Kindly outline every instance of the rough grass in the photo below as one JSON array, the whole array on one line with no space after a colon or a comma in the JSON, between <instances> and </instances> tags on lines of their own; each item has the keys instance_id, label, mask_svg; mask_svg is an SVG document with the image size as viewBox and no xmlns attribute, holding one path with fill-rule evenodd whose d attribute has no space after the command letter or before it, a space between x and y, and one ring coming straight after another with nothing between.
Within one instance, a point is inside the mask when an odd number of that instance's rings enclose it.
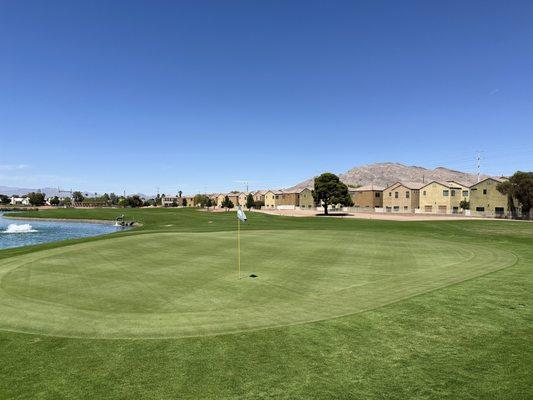
<instances>
[{"instance_id":1,"label":"rough grass","mask_svg":"<svg viewBox=\"0 0 533 400\"><path fill-rule=\"evenodd\" d=\"M532 397L530 367L533 363L532 330L533 229L531 224L502 221L474 221L402 222L291 218L251 214L246 229L248 251L265 252L260 235L265 233L282 250L268 254L278 262L257 264L258 284L280 263L291 264L290 240L305 242L307 236L314 240L299 255L304 258L316 245L320 249L306 259L313 267L304 281L304 294L320 293L338 306L353 307L357 305L335 295L351 278L346 275L356 269L356 280L369 279L368 272L397 266L424 280L415 284L402 273L395 275L383 296L396 289L426 285L435 277L426 268L431 263L441 272L458 273L456 283L405 299L352 315L315 322L233 334L170 339L88 339L5 332L0 333L0 398L169 398L288 398L350 399L355 398L418 398L527 399ZM76 270L73 295L61 295L61 284L51 278L50 269L63 267L86 252L89 257L104 252L114 240L142 239L167 233L167 237L179 237L193 231L205 236L201 243L188 243L187 247L199 246L211 254L235 229L234 215L196 212L192 210L134 210L129 213L144 224L141 229L100 238L1 251L2 264L53 251L47 262L33 264L38 277L35 287L26 285L17 274L1 279L9 293L34 301L61 303L65 307L94 308L117 307L121 298L127 299L123 306L130 309L152 307L152 312L164 310L168 303L158 301L153 292L137 304L133 295L94 288L84 292L82 282L91 274L102 277L102 271ZM55 210L37 213L41 217L114 218L116 210ZM364 254L362 265L348 262L357 248L365 249L374 246L376 255ZM470 252L486 258L486 263L480 262L473 276L467 275ZM503 256L505 268L493 272L493 255ZM272 306L290 305L291 296L279 299L274 296ZM161 281L173 286L176 275L170 270ZM334 274L316 274L317 258L325 271L330 270ZM295 270L302 276L305 262L293 262ZM402 257L383 262L393 252L403 253ZM329 254L318 245L323 241L333 249ZM63 259L59 256L66 248L73 258ZM305 310L306 302L296 302L306 312L314 312L314 307ZM374 290L369 290L366 298L376 301ZM97 301L98 295L107 294L107 301ZM36 290L46 280L48 290ZM209 306L209 295L205 298L201 309ZM144 251L129 256L136 260ZM25 264L14 271L29 269ZM183 278L195 280L195 274ZM69 323L58 326L67 330ZM262 300L268 291L259 293Z\"/></svg>"}]
</instances>

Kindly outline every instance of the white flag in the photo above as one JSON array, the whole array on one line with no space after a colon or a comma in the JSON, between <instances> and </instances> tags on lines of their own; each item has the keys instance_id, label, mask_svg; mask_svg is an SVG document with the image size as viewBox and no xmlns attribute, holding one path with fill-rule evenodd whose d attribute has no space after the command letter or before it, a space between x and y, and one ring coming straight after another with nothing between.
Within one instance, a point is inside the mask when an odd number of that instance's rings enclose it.
<instances>
[{"instance_id":1,"label":"white flag","mask_svg":"<svg viewBox=\"0 0 533 400\"><path fill-rule=\"evenodd\" d=\"M242 210L240 206L239 205L237 212L237 216L242 222L246 222L247 220L247 218L245 214Z\"/></svg>"}]
</instances>

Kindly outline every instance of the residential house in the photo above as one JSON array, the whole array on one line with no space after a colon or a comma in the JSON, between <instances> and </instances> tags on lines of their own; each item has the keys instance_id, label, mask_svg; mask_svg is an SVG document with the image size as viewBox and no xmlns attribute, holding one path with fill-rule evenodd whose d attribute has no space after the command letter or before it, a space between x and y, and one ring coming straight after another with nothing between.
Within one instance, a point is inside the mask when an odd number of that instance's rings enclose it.
<instances>
[{"instance_id":1,"label":"residential house","mask_svg":"<svg viewBox=\"0 0 533 400\"><path fill-rule=\"evenodd\" d=\"M224 200L226 195L222 193L221 193L216 196L216 201L215 203L217 208L222 208L222 204Z\"/></svg>"},{"instance_id":2,"label":"residential house","mask_svg":"<svg viewBox=\"0 0 533 400\"><path fill-rule=\"evenodd\" d=\"M349 188L349 194L354 204L354 207L365 208L372 209L378 207L380 208L383 207L383 194L384 188L379 186L371 185L367 185L357 188Z\"/></svg>"},{"instance_id":3,"label":"residential house","mask_svg":"<svg viewBox=\"0 0 533 400\"><path fill-rule=\"evenodd\" d=\"M10 199L10 204L13 205L25 205L23 206L30 205L30 204L28 196L24 196L13 195Z\"/></svg>"},{"instance_id":4,"label":"residential house","mask_svg":"<svg viewBox=\"0 0 533 400\"><path fill-rule=\"evenodd\" d=\"M266 192L264 196L265 208L273 209L277 208L278 205L280 205L281 199L282 191L278 190L270 190Z\"/></svg>"},{"instance_id":5,"label":"residential house","mask_svg":"<svg viewBox=\"0 0 533 400\"><path fill-rule=\"evenodd\" d=\"M279 200L277 205L278 209L281 208L287 209L296 208L299 204L299 190L281 190L278 196L279 196L278 200Z\"/></svg>"},{"instance_id":6,"label":"residential house","mask_svg":"<svg viewBox=\"0 0 533 400\"><path fill-rule=\"evenodd\" d=\"M307 209L315 207L312 191L308 188L302 188L304 189L290 190L285 190L267 191L264 196L265 207L272 209L294 209L296 208Z\"/></svg>"},{"instance_id":7,"label":"residential house","mask_svg":"<svg viewBox=\"0 0 533 400\"><path fill-rule=\"evenodd\" d=\"M396 182L383 190L383 206L386 212L395 212L410 213L415 211L415 209L419 208L419 192L421 187L425 185L424 183L414 182Z\"/></svg>"},{"instance_id":8,"label":"residential house","mask_svg":"<svg viewBox=\"0 0 533 400\"><path fill-rule=\"evenodd\" d=\"M226 194L222 193L217 196L217 201L216 203L218 208L222 208L222 204L226 196L228 196L229 200L233 202L234 207L237 207L239 203L239 193L230 193Z\"/></svg>"},{"instance_id":9,"label":"residential house","mask_svg":"<svg viewBox=\"0 0 533 400\"><path fill-rule=\"evenodd\" d=\"M254 192L253 193L254 201L259 202L264 202L265 200L265 194L269 191L267 190L259 190Z\"/></svg>"},{"instance_id":10,"label":"residential house","mask_svg":"<svg viewBox=\"0 0 533 400\"><path fill-rule=\"evenodd\" d=\"M238 205L245 207L246 205L247 197L249 193L250 192L242 192L238 194Z\"/></svg>"},{"instance_id":11,"label":"residential house","mask_svg":"<svg viewBox=\"0 0 533 400\"><path fill-rule=\"evenodd\" d=\"M469 186L452 181L431 181L420 189L419 210L425 213L452 214L456 214L460 212L460 204L462 200L468 201L469 197Z\"/></svg>"},{"instance_id":12,"label":"residential house","mask_svg":"<svg viewBox=\"0 0 533 400\"><path fill-rule=\"evenodd\" d=\"M240 193L230 192L232 193L228 193L227 195L234 205L234 207L237 207L239 204L239 197Z\"/></svg>"},{"instance_id":13,"label":"residential house","mask_svg":"<svg viewBox=\"0 0 533 400\"><path fill-rule=\"evenodd\" d=\"M194 196L190 196L190 195L188 196L183 196L182 203L180 206L183 205L183 200L186 200L186 207L195 207L196 205L195 206Z\"/></svg>"},{"instance_id":14,"label":"residential house","mask_svg":"<svg viewBox=\"0 0 533 400\"><path fill-rule=\"evenodd\" d=\"M161 203L163 207L172 207L175 203L178 207L182 205L182 198L177 196L170 195L166 195L161 197Z\"/></svg>"},{"instance_id":15,"label":"residential house","mask_svg":"<svg viewBox=\"0 0 533 400\"><path fill-rule=\"evenodd\" d=\"M507 196L499 192L496 188L497 184L506 181L502 178L486 178L470 187L470 210L479 214L500 216L505 215L509 212Z\"/></svg>"},{"instance_id":16,"label":"residential house","mask_svg":"<svg viewBox=\"0 0 533 400\"><path fill-rule=\"evenodd\" d=\"M211 201L212 202L212 206L216 206L218 202L219 193L212 193L207 195Z\"/></svg>"},{"instance_id":17,"label":"residential house","mask_svg":"<svg viewBox=\"0 0 533 400\"><path fill-rule=\"evenodd\" d=\"M302 209L311 209L315 208L315 202L313 196L312 190L309 188L304 188L299 191L298 204L301 210Z\"/></svg>"}]
</instances>

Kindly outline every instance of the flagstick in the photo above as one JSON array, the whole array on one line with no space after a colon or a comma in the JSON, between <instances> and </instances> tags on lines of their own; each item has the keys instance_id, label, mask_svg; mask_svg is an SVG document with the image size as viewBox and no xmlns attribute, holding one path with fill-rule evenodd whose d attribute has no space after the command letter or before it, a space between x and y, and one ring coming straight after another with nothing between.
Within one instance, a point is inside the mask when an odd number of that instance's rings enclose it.
<instances>
[{"instance_id":1,"label":"flagstick","mask_svg":"<svg viewBox=\"0 0 533 400\"><path fill-rule=\"evenodd\" d=\"M238 262L238 276L239 280L241 278L240 267L240 219L238 217L238 227L237 244Z\"/></svg>"}]
</instances>

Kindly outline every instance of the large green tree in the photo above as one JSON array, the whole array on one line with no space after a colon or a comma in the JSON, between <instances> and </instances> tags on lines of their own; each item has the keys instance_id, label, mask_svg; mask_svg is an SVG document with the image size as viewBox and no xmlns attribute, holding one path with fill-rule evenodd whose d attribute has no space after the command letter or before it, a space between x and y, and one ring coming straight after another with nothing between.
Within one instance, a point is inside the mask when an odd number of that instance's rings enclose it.
<instances>
[{"instance_id":1,"label":"large green tree","mask_svg":"<svg viewBox=\"0 0 533 400\"><path fill-rule=\"evenodd\" d=\"M232 209L234 207L234 203L230 200L228 196L226 195L221 205L223 207L221 208Z\"/></svg>"},{"instance_id":2,"label":"large green tree","mask_svg":"<svg viewBox=\"0 0 533 400\"><path fill-rule=\"evenodd\" d=\"M81 203L83 202L85 198L81 192L80 191L76 191L72 193L72 197L74 202L77 203Z\"/></svg>"},{"instance_id":3,"label":"large green tree","mask_svg":"<svg viewBox=\"0 0 533 400\"><path fill-rule=\"evenodd\" d=\"M207 195L203 194L196 194L194 198L194 203L195 205L199 205L202 208L208 207L207 206L209 200L209 198Z\"/></svg>"},{"instance_id":4,"label":"large green tree","mask_svg":"<svg viewBox=\"0 0 533 400\"><path fill-rule=\"evenodd\" d=\"M45 204L45 195L42 193L36 192L32 192L28 194L28 198L31 205L34 206L41 206Z\"/></svg>"},{"instance_id":5,"label":"large green tree","mask_svg":"<svg viewBox=\"0 0 533 400\"><path fill-rule=\"evenodd\" d=\"M111 200L110 196L106 193L104 193L101 197L101 201L105 203L105 205L109 205L111 204Z\"/></svg>"},{"instance_id":6,"label":"large green tree","mask_svg":"<svg viewBox=\"0 0 533 400\"><path fill-rule=\"evenodd\" d=\"M111 193L109 196L109 200L111 205L117 205L118 203L118 197L115 193Z\"/></svg>"},{"instance_id":7,"label":"large green tree","mask_svg":"<svg viewBox=\"0 0 533 400\"><path fill-rule=\"evenodd\" d=\"M2 205L6 205L10 204L10 198L7 196L3 194L0 194L0 204Z\"/></svg>"},{"instance_id":8,"label":"large green tree","mask_svg":"<svg viewBox=\"0 0 533 400\"><path fill-rule=\"evenodd\" d=\"M128 196L126 199L126 204L130 207L135 208L142 207L143 205L143 201L140 197L139 195L131 195L133 196Z\"/></svg>"},{"instance_id":9,"label":"large green tree","mask_svg":"<svg viewBox=\"0 0 533 400\"><path fill-rule=\"evenodd\" d=\"M247 196L246 201L246 206L248 209L252 209L250 208L254 207L254 199L252 194L250 192Z\"/></svg>"},{"instance_id":10,"label":"large green tree","mask_svg":"<svg viewBox=\"0 0 533 400\"><path fill-rule=\"evenodd\" d=\"M513 213L515 206L514 201L516 200L522 209L522 213L528 215L533 204L533 172L526 172L518 171L506 181L502 182L497 185L497 190L508 197L509 208Z\"/></svg>"},{"instance_id":11,"label":"large green tree","mask_svg":"<svg viewBox=\"0 0 533 400\"><path fill-rule=\"evenodd\" d=\"M316 203L323 206L325 215L328 215L328 206L339 204L346 206L353 204L348 192L348 189L346 185L340 181L339 177L334 174L326 172L315 178L313 195Z\"/></svg>"},{"instance_id":12,"label":"large green tree","mask_svg":"<svg viewBox=\"0 0 533 400\"><path fill-rule=\"evenodd\" d=\"M60 204L60 200L59 200L58 196L55 196L49 201L50 205L54 206L58 206Z\"/></svg>"}]
</instances>

